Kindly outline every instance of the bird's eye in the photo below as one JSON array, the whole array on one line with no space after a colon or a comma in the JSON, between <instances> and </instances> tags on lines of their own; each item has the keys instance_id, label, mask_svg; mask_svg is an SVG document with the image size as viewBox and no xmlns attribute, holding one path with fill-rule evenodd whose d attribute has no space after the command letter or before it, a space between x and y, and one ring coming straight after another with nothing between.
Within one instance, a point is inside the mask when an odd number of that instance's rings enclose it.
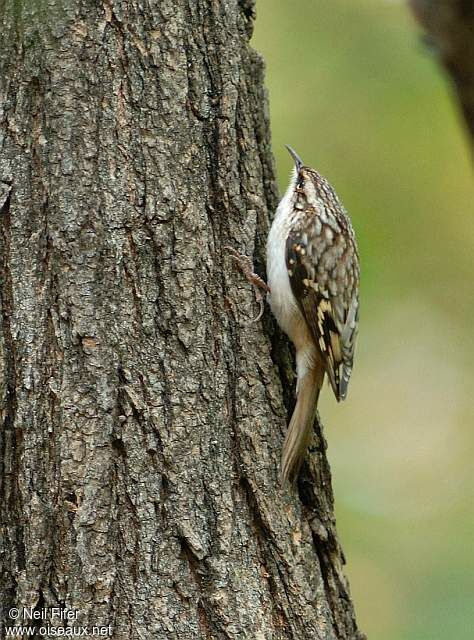
<instances>
[{"instance_id":1,"label":"bird's eye","mask_svg":"<svg viewBox=\"0 0 474 640\"><path fill-rule=\"evenodd\" d=\"M297 186L299 189L303 189L305 184L305 181L303 177L301 177L298 181Z\"/></svg>"}]
</instances>

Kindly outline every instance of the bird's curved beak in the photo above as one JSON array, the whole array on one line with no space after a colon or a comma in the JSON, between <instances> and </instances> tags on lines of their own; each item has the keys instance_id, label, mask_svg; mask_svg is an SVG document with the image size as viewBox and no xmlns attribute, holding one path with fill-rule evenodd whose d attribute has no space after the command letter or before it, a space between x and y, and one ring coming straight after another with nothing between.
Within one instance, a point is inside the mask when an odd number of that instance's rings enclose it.
<instances>
[{"instance_id":1,"label":"bird's curved beak","mask_svg":"<svg viewBox=\"0 0 474 640\"><path fill-rule=\"evenodd\" d=\"M299 173L304 164L303 162L298 155L290 146L286 145L285 146L286 148L290 154L293 159L294 160L297 173Z\"/></svg>"}]
</instances>

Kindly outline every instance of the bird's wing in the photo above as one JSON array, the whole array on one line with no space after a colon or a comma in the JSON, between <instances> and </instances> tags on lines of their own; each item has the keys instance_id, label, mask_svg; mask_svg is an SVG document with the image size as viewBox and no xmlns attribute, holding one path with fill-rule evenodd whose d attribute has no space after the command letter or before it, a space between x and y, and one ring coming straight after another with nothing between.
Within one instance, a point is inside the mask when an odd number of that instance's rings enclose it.
<instances>
[{"instance_id":1,"label":"bird's wing","mask_svg":"<svg viewBox=\"0 0 474 640\"><path fill-rule=\"evenodd\" d=\"M326 230L319 220L313 220L310 227L290 230L286 245L286 261L291 288L324 361L326 371L336 398L340 400L346 397L348 384L352 368L358 317L358 281L359 277L356 250L353 239L346 234Z\"/></svg>"}]
</instances>

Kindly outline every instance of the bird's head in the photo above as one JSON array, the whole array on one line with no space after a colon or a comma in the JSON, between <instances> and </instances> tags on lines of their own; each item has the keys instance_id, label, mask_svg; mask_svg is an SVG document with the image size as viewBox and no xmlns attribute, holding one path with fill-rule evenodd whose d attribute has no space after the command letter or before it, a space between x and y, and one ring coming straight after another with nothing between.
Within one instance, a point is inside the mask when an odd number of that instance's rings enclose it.
<instances>
[{"instance_id":1,"label":"bird's head","mask_svg":"<svg viewBox=\"0 0 474 640\"><path fill-rule=\"evenodd\" d=\"M306 197L306 201L311 204L315 204L317 197L317 185L320 178L319 174L304 163L295 151L290 146L285 145L295 163L294 170L294 174L292 184L294 192L303 193Z\"/></svg>"}]
</instances>

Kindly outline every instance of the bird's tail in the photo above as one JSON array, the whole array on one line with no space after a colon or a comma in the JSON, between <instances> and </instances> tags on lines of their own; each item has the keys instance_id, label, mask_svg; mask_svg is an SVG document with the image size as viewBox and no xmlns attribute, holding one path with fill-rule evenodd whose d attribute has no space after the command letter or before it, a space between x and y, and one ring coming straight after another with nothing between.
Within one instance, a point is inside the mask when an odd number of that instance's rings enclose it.
<instances>
[{"instance_id":1,"label":"bird's tail","mask_svg":"<svg viewBox=\"0 0 474 640\"><path fill-rule=\"evenodd\" d=\"M324 368L309 370L299 384L296 406L289 424L282 451L281 468L281 476L282 484L295 481L307 450L317 409L317 403L324 376Z\"/></svg>"}]
</instances>

